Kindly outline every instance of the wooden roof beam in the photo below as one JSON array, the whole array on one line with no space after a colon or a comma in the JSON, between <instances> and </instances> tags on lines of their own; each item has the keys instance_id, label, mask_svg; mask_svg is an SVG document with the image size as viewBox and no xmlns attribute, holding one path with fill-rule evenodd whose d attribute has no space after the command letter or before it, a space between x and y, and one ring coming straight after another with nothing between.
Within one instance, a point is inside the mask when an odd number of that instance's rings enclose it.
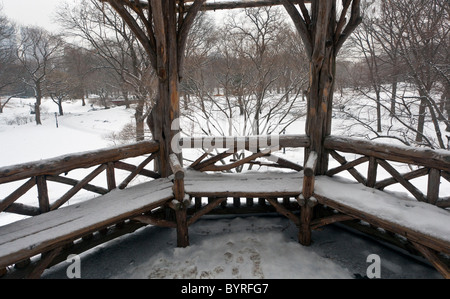
<instances>
[{"instance_id":1,"label":"wooden roof beam","mask_svg":"<svg viewBox=\"0 0 450 299\"><path fill-rule=\"evenodd\" d=\"M232 1L218 1L209 3L207 2L203 5L202 10L208 11L223 10L231 9L246 8L262 7L267 6L282 5L281 0L236 0ZM309 3L312 1L292 0L292 4L298 4L301 2ZM192 0L188 0L185 3L193 1Z\"/></svg>"},{"instance_id":2,"label":"wooden roof beam","mask_svg":"<svg viewBox=\"0 0 450 299\"><path fill-rule=\"evenodd\" d=\"M267 6L282 5L281 0L234 0L232 1L227 1L207 2L202 6L201 10L206 11L225 10L230 9L245 8L262 7ZM148 1L137 0L139 1L131 1L129 2L139 3L143 8L148 7ZM293 4L306 3L311 3L311 0L291 0ZM184 1L186 8L190 7L194 1L195 0L186 0Z\"/></svg>"}]
</instances>

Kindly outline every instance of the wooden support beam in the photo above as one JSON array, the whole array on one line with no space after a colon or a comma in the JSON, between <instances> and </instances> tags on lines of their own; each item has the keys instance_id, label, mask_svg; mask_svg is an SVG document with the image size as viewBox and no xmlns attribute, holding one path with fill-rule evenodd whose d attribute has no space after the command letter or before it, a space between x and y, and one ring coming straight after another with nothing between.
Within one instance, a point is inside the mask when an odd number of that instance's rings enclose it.
<instances>
[{"instance_id":1,"label":"wooden support beam","mask_svg":"<svg viewBox=\"0 0 450 299\"><path fill-rule=\"evenodd\" d=\"M384 160L380 159L377 159L377 163L380 165L390 174L402 185L418 200L423 202L427 202L425 197L419 189L418 189L407 180L396 170L388 163Z\"/></svg>"},{"instance_id":2,"label":"wooden support beam","mask_svg":"<svg viewBox=\"0 0 450 299\"><path fill-rule=\"evenodd\" d=\"M326 175L331 176L343 171L348 170L351 168L353 168L358 165L366 162L369 161L369 157L366 157L364 156L350 162L346 162L340 166L337 167L329 170L327 171Z\"/></svg>"},{"instance_id":3,"label":"wooden support beam","mask_svg":"<svg viewBox=\"0 0 450 299\"><path fill-rule=\"evenodd\" d=\"M7 207L11 205L15 201L22 196L33 187L36 183L36 179L35 178L31 178L27 181L17 189L15 191L0 202L0 212L4 211Z\"/></svg>"},{"instance_id":4,"label":"wooden support beam","mask_svg":"<svg viewBox=\"0 0 450 299\"><path fill-rule=\"evenodd\" d=\"M119 189L125 189L128 185L133 179L135 177L144 169L144 167L154 159L156 155L157 154L153 153L148 157L139 165L131 172L123 182L119 185Z\"/></svg>"},{"instance_id":5,"label":"wooden support beam","mask_svg":"<svg viewBox=\"0 0 450 299\"><path fill-rule=\"evenodd\" d=\"M314 186L315 178L314 176L318 159L318 156L316 152L312 151L311 151L308 158L307 162L305 163L304 170L303 186L302 191L303 198L306 200L310 198L312 195L314 191Z\"/></svg>"},{"instance_id":6,"label":"wooden support beam","mask_svg":"<svg viewBox=\"0 0 450 299\"><path fill-rule=\"evenodd\" d=\"M351 220L356 218L353 217L348 215L342 214L334 214L336 215L327 216L319 219L315 219L311 221L311 229L314 230L319 228L323 226L338 222L346 221Z\"/></svg>"},{"instance_id":7,"label":"wooden support beam","mask_svg":"<svg viewBox=\"0 0 450 299\"><path fill-rule=\"evenodd\" d=\"M227 200L226 196L221 198L217 198L213 200L200 210L196 212L191 216L187 222L188 227L189 226L194 223L202 216L208 213L218 206L223 202Z\"/></svg>"},{"instance_id":8,"label":"wooden support beam","mask_svg":"<svg viewBox=\"0 0 450 299\"><path fill-rule=\"evenodd\" d=\"M133 218L132 220L138 221L142 223L155 226L162 227L176 228L176 226L177 226L175 222L159 218L149 215L141 215Z\"/></svg>"},{"instance_id":9,"label":"wooden support beam","mask_svg":"<svg viewBox=\"0 0 450 299\"><path fill-rule=\"evenodd\" d=\"M49 265L50 265L54 258L59 254L62 249L62 247L58 247L50 251L43 254L42 253L42 258L27 277L27 279L38 279Z\"/></svg>"},{"instance_id":10,"label":"wooden support beam","mask_svg":"<svg viewBox=\"0 0 450 299\"><path fill-rule=\"evenodd\" d=\"M207 11L226 10L235 9L252 8L270 6L280 5L282 4L280 0L250 0L252 1L246 0L236 0L232 1L222 1L206 2L201 8L202 10ZM291 0L293 4L297 4L303 2L311 2L309 1ZM185 7L189 8L189 4Z\"/></svg>"},{"instance_id":11,"label":"wooden support beam","mask_svg":"<svg viewBox=\"0 0 450 299\"><path fill-rule=\"evenodd\" d=\"M133 172L137 167L131 164L120 161L116 161L113 166L117 169L125 170L128 171ZM161 177L158 173L145 169L143 169L137 174L152 178L157 179Z\"/></svg>"},{"instance_id":12,"label":"wooden support beam","mask_svg":"<svg viewBox=\"0 0 450 299\"><path fill-rule=\"evenodd\" d=\"M408 173L400 174L402 175L404 179L409 180L422 176L427 175L429 171L428 168L420 168L418 169ZM375 184L374 188L382 190L386 187L393 184L398 183L398 182L395 178L391 177L380 181Z\"/></svg>"},{"instance_id":13,"label":"wooden support beam","mask_svg":"<svg viewBox=\"0 0 450 299\"><path fill-rule=\"evenodd\" d=\"M372 188L374 187L376 183L377 171L377 167L378 165L375 157L369 157L369 163L367 176L367 180L366 184L367 186Z\"/></svg>"},{"instance_id":14,"label":"wooden support beam","mask_svg":"<svg viewBox=\"0 0 450 299\"><path fill-rule=\"evenodd\" d=\"M201 171L224 171L232 169L237 167L250 161L259 157L265 156L270 154L270 152L268 151L277 150L275 149L270 149L270 150L266 150L260 151L249 156L239 161L225 165L221 165L217 166L215 165L211 165L201 168Z\"/></svg>"},{"instance_id":15,"label":"wooden support beam","mask_svg":"<svg viewBox=\"0 0 450 299\"><path fill-rule=\"evenodd\" d=\"M36 177L36 184L38 192L39 208L41 213L45 213L51 210L49 200L48 189L46 179L47 178L43 175Z\"/></svg>"},{"instance_id":16,"label":"wooden support beam","mask_svg":"<svg viewBox=\"0 0 450 299\"><path fill-rule=\"evenodd\" d=\"M315 198L311 197L308 199L301 197L298 200L301 207L300 216L300 227L298 237L299 243L305 246L309 246L311 243L311 223L313 216L313 209L316 204L317 206L317 201Z\"/></svg>"},{"instance_id":17,"label":"wooden support beam","mask_svg":"<svg viewBox=\"0 0 450 299\"><path fill-rule=\"evenodd\" d=\"M55 201L51 206L50 204L50 210L54 210L57 209L71 198L89 182L97 176L106 169L106 166L107 165L103 164L98 167L82 180L75 186L72 188L59 199Z\"/></svg>"},{"instance_id":18,"label":"wooden support beam","mask_svg":"<svg viewBox=\"0 0 450 299\"><path fill-rule=\"evenodd\" d=\"M438 258L437 254L421 244L416 242L411 242L414 246L438 271L445 279L450 279L450 270L448 266Z\"/></svg>"},{"instance_id":19,"label":"wooden support beam","mask_svg":"<svg viewBox=\"0 0 450 299\"><path fill-rule=\"evenodd\" d=\"M48 176L46 177L47 181L51 181L60 183L73 186L75 186L81 181L70 178L61 176ZM82 188L88 191L90 191L98 194L103 195L111 191L105 188L89 184L85 184Z\"/></svg>"},{"instance_id":20,"label":"wooden support beam","mask_svg":"<svg viewBox=\"0 0 450 299\"><path fill-rule=\"evenodd\" d=\"M277 212L283 215L293 222L296 226L300 226L300 221L298 217L293 213L277 202L276 199L272 198L267 198L267 201L275 208Z\"/></svg>"},{"instance_id":21,"label":"wooden support beam","mask_svg":"<svg viewBox=\"0 0 450 299\"><path fill-rule=\"evenodd\" d=\"M428 175L428 183L427 198L427 202L431 204L435 205L439 198L440 176L441 178L440 173L441 171L437 169L431 168Z\"/></svg>"},{"instance_id":22,"label":"wooden support beam","mask_svg":"<svg viewBox=\"0 0 450 299\"><path fill-rule=\"evenodd\" d=\"M106 171L107 181L108 191L110 191L116 188L115 172L114 163L115 162L108 162L107 165Z\"/></svg>"},{"instance_id":23,"label":"wooden support beam","mask_svg":"<svg viewBox=\"0 0 450 299\"><path fill-rule=\"evenodd\" d=\"M366 180L362 174L358 172L355 168L351 167L346 170L360 183L366 185ZM333 158L341 164L343 165L347 163L346 159L335 151L331 150L330 153Z\"/></svg>"}]
</instances>

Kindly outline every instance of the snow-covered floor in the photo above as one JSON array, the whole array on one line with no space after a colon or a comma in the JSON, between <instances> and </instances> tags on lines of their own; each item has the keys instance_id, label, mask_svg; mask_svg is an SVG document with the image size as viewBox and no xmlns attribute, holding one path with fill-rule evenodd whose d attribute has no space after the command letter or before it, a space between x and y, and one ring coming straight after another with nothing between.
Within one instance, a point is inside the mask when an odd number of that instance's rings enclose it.
<instances>
[{"instance_id":1,"label":"snow-covered floor","mask_svg":"<svg viewBox=\"0 0 450 299\"><path fill-rule=\"evenodd\" d=\"M80 276L85 279L145 279L149 278L162 279L340 279L360 278L367 276L367 270L375 261L367 259L372 253L380 257L380 277L386 279L440 279L441 275L421 258L411 256L397 249L378 242L340 225L331 225L320 231L313 231L313 244L306 248L297 242L297 228L284 217L273 216L225 217L218 218L211 216L203 218L189 228L190 246L186 248L176 248L176 233L174 229L151 227L145 227L133 233L92 249L80 256ZM67 271L72 264L72 259L45 271L43 279L67 279Z\"/></svg>"}]
</instances>

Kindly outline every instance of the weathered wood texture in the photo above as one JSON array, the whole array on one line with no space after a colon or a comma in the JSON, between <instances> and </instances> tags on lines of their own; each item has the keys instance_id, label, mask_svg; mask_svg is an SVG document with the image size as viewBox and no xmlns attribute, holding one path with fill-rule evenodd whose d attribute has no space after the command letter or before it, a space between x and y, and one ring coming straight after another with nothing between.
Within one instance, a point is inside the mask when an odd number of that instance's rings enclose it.
<instances>
[{"instance_id":1,"label":"weathered wood texture","mask_svg":"<svg viewBox=\"0 0 450 299\"><path fill-rule=\"evenodd\" d=\"M134 177L138 174L155 178L159 177L157 174L143 168L154 158L154 154L158 149L158 144L152 141L146 141L124 146L76 154L49 159L38 162L32 162L0 168L0 185L5 182L10 182L16 180L29 179L7 197L0 201L0 212L7 212L25 215L29 216L33 216L57 209L64 204L82 189L103 195L116 188L114 168L124 169L132 173L118 186L122 189L126 187ZM51 191L46 181L51 181L72 186L65 194L50 203L50 199ZM15 202L35 185L37 188L39 208ZM75 169L84 168L88 168L98 166L82 179L78 180L61 176L61 172L66 174ZM144 155L149 153L153 153L139 165L135 166L115 159L125 159ZM96 186L88 183L106 170L107 188Z\"/></svg>"},{"instance_id":2,"label":"weathered wood texture","mask_svg":"<svg viewBox=\"0 0 450 299\"><path fill-rule=\"evenodd\" d=\"M386 160L411 164L419 165L446 171L450 171L450 152L443 150L436 150L425 148L419 148L379 143L362 139L336 136L328 136L325 140L324 145L326 149L335 150L343 152L359 154Z\"/></svg>"},{"instance_id":3,"label":"weathered wood texture","mask_svg":"<svg viewBox=\"0 0 450 299\"><path fill-rule=\"evenodd\" d=\"M10 166L0 167L0 184L43 175L58 175L62 173L65 173L77 168L87 168L112 161L116 161L151 153L158 151L159 147L158 143L153 141L144 141L139 143L111 148L94 151L90 151L82 153L77 153L49 159L33 162Z\"/></svg>"},{"instance_id":4,"label":"weathered wood texture","mask_svg":"<svg viewBox=\"0 0 450 299\"><path fill-rule=\"evenodd\" d=\"M342 165L326 171L326 175L332 176L343 171L348 171L358 182L370 187L382 190L388 186L398 183L402 185L413 197L420 201L429 203L443 207L448 207L446 197L440 198L439 193L441 181L441 177L446 179L446 169L450 168L450 155L448 151L390 145L360 139L330 136L325 139L325 147L329 150L332 157ZM401 173L389 162L398 162L410 165L416 165L420 167L407 173ZM426 193L419 190L411 181L413 179L428 175L427 181L428 185ZM356 166L366 162L370 162L366 178L354 168ZM341 155L335 151L358 154L363 156L349 162ZM391 176L387 178L377 181L377 171L380 167L387 171Z\"/></svg>"},{"instance_id":5,"label":"weathered wood texture","mask_svg":"<svg viewBox=\"0 0 450 299\"><path fill-rule=\"evenodd\" d=\"M312 1L309 10L305 5L305 1L300 1L297 9L292 0L280 0L290 16L303 42L306 54L310 61L310 67L307 110L306 133L310 138L311 145L304 154L307 158L310 150L317 152L318 158L316 174L325 174L328 168L328 153L324 146L324 139L331 134L332 104L336 67L336 57L342 45L348 37L361 21L360 8L360 0L343 1L340 18L337 18L336 1L332 0ZM351 18L346 17L348 11Z\"/></svg>"},{"instance_id":6,"label":"weathered wood texture","mask_svg":"<svg viewBox=\"0 0 450 299\"><path fill-rule=\"evenodd\" d=\"M71 241L119 222L149 211L162 205L173 197L172 184L169 179L159 179L133 188L133 196L127 199L127 204L123 204L123 193L118 192L110 193L98 198L43 214L1 227L0 242L0 267L8 266L19 261L43 252L55 249Z\"/></svg>"},{"instance_id":7,"label":"weathered wood texture","mask_svg":"<svg viewBox=\"0 0 450 299\"><path fill-rule=\"evenodd\" d=\"M280 0L246 0L224 1L214 1L208 0L199 8L203 11L207 11L226 10L242 8L251 8L269 6L280 5L282 4ZM191 7L191 3L195 0L185 0L179 2L183 2L184 8L188 11ZM292 0L292 4L305 3L310 3L312 0ZM140 1L140 5L144 8L148 8L148 2ZM138 3L135 1L131 0L130 3Z\"/></svg>"}]
</instances>

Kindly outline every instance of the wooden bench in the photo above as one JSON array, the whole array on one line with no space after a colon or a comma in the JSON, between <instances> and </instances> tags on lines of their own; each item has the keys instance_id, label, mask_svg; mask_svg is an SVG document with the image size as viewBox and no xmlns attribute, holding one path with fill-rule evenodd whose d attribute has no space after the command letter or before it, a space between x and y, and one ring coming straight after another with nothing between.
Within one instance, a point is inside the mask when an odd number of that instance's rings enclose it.
<instances>
[{"instance_id":1,"label":"wooden bench","mask_svg":"<svg viewBox=\"0 0 450 299\"><path fill-rule=\"evenodd\" d=\"M358 219L367 223L403 237L409 241L446 279L450 278L450 271L446 263L440 258L440 254L450 255L450 215L448 211L428 203L405 198L401 198L386 192L367 187L359 183L355 183L344 179L324 176L315 177L314 192L311 198L321 204L342 214L333 216L337 221L353 219ZM311 220L310 224L315 227L333 222L333 220L320 219L315 222Z\"/></svg>"},{"instance_id":2,"label":"wooden bench","mask_svg":"<svg viewBox=\"0 0 450 299\"><path fill-rule=\"evenodd\" d=\"M81 203L72 205L22 220L0 227L0 269L4 268L42 253L42 258L33 269L29 271L27 278L34 278L39 277L53 259L65 245L73 242L73 241L117 223L143 214L163 205L174 197L172 188L174 183L169 179L165 178L152 181L123 190L116 189L107 194Z\"/></svg>"}]
</instances>

